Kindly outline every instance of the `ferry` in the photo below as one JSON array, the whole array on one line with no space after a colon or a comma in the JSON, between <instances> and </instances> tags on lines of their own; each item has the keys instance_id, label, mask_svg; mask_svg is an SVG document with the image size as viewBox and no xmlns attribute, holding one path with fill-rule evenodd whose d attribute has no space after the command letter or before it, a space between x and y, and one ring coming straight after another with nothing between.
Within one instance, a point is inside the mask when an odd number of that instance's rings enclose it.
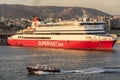
<instances>
[{"instance_id":1,"label":"ferry","mask_svg":"<svg viewBox=\"0 0 120 80\"><path fill-rule=\"evenodd\" d=\"M41 47L54 48L71 49L80 49L97 50L112 50L117 40L117 36L115 35L110 34L106 33L105 29L104 28L105 22L101 21L82 21L84 22L76 21L63 21L55 23L50 23L42 24L38 26L30 28L30 27L26 29L18 31L15 35L10 36L8 39L8 45L13 46L17 46L34 47ZM36 24L35 21L34 19L34 24Z\"/></svg>"}]
</instances>

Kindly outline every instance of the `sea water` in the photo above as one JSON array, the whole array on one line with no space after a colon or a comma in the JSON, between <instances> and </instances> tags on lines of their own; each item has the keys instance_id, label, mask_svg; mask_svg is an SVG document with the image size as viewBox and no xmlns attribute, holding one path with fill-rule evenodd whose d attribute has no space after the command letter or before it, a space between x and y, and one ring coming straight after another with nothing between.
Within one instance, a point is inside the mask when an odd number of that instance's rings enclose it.
<instances>
[{"instance_id":1,"label":"sea water","mask_svg":"<svg viewBox=\"0 0 120 80\"><path fill-rule=\"evenodd\" d=\"M42 48L24 47L6 46L0 46L0 80L120 80L120 44L116 44L113 49L112 51L105 51L79 50L60 49L46 48ZM46 65L48 66L57 68L61 70L61 72L56 74L55 73L39 74L29 74L27 70L26 71L26 67L31 66L35 66L38 64ZM105 72L106 71L108 72Z\"/></svg>"}]
</instances>

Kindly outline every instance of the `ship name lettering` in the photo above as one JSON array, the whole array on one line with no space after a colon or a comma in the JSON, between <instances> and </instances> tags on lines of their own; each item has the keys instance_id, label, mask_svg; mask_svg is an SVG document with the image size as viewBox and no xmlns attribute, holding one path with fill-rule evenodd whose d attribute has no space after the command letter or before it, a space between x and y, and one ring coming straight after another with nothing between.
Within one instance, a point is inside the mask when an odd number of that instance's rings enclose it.
<instances>
[{"instance_id":1,"label":"ship name lettering","mask_svg":"<svg viewBox=\"0 0 120 80\"><path fill-rule=\"evenodd\" d=\"M52 46L52 47L56 46L60 47L63 46L63 43L62 43L55 41L38 41L38 46Z\"/></svg>"}]
</instances>

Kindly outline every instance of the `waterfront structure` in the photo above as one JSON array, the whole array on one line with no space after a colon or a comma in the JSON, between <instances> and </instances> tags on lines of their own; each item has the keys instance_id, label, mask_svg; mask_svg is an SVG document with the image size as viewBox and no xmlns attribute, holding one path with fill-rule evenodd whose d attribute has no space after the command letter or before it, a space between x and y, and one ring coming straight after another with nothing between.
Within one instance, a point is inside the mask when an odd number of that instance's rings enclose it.
<instances>
[{"instance_id":1,"label":"waterfront structure","mask_svg":"<svg viewBox=\"0 0 120 80\"><path fill-rule=\"evenodd\" d=\"M111 24L112 27L110 28L115 29L120 29L120 19L112 19Z\"/></svg>"}]
</instances>

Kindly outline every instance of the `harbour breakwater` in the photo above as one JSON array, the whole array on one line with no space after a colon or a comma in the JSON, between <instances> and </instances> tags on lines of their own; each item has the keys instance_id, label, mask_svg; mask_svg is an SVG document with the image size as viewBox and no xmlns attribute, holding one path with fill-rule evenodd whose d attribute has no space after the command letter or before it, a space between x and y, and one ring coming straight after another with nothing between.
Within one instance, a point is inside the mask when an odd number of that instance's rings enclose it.
<instances>
[{"instance_id":1,"label":"harbour breakwater","mask_svg":"<svg viewBox=\"0 0 120 80\"><path fill-rule=\"evenodd\" d=\"M107 32L107 33L114 34L118 36L118 39L116 43L120 43L120 30L110 30L108 31Z\"/></svg>"},{"instance_id":2,"label":"harbour breakwater","mask_svg":"<svg viewBox=\"0 0 120 80\"><path fill-rule=\"evenodd\" d=\"M120 37L118 37L118 39L116 43L120 43Z\"/></svg>"},{"instance_id":3,"label":"harbour breakwater","mask_svg":"<svg viewBox=\"0 0 120 80\"><path fill-rule=\"evenodd\" d=\"M2 31L0 31L0 45L7 45L7 38L10 36L14 35L16 32L17 31L4 30Z\"/></svg>"}]
</instances>

